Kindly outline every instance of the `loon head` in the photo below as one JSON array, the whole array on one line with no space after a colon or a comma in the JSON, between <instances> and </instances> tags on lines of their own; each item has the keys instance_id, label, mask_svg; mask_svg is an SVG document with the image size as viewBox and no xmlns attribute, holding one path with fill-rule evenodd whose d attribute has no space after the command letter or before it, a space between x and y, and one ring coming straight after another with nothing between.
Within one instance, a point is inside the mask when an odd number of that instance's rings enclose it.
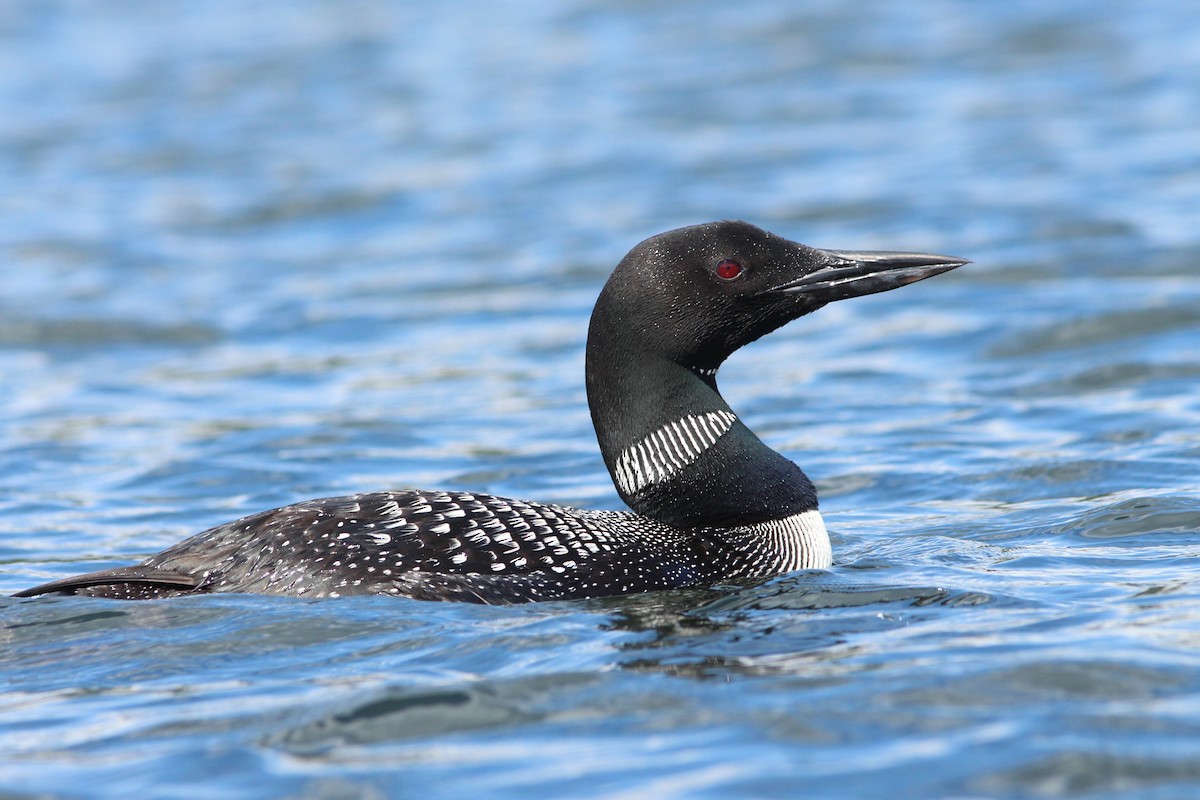
<instances>
[{"instance_id":1,"label":"loon head","mask_svg":"<svg viewBox=\"0 0 1200 800\"><path fill-rule=\"evenodd\" d=\"M612 322L621 327L623 344L645 354L657 355L691 368L714 371L734 350L832 301L885 291L954 269L968 262L964 259L923 253L824 250L797 243L742 221L724 221L679 228L652 237L635 246L616 268L601 294L594 326Z\"/></svg>"},{"instance_id":2,"label":"loon head","mask_svg":"<svg viewBox=\"0 0 1200 800\"><path fill-rule=\"evenodd\" d=\"M789 518L818 509L815 487L798 466L763 443L735 415L716 389L716 370L736 349L830 302L895 288L961 266L966 260L930 254L822 250L793 242L744 222L717 222L672 230L641 242L619 263L601 293L592 316L587 347L586 381L591 414L603 457L621 497L639 513L680 528L713 525L736 526Z\"/></svg>"}]
</instances>

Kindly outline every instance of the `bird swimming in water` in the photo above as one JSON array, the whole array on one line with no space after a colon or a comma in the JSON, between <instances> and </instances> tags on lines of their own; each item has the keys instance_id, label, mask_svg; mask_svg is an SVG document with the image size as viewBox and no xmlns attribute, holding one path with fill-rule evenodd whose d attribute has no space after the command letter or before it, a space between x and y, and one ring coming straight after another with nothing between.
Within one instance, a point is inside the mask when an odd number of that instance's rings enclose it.
<instances>
[{"instance_id":1,"label":"bird swimming in water","mask_svg":"<svg viewBox=\"0 0 1200 800\"><path fill-rule=\"evenodd\" d=\"M967 260L921 253L831 251L804 246L738 220L683 227L651 237L634 247L617 266L600 294L591 317L586 350L586 389L600 451L618 492L633 512L586 510L462 491L385 491L306 501L259 513L205 530L134 565L65 578L16 593L16 597L61 593L123 599L151 599L210 592L237 592L316 597L374 594L495 604L594 597L708 585L726 580L764 578L799 569L830 567L833 555L812 482L798 466L763 443L730 408L717 389L717 369L735 350L832 301L889 290L960 267Z\"/></svg>"}]
</instances>

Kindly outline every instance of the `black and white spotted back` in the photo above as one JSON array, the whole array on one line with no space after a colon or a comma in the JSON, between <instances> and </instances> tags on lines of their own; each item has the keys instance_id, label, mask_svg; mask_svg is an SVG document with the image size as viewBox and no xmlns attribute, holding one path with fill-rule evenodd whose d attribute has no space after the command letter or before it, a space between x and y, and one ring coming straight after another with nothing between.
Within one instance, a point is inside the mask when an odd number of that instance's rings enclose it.
<instances>
[{"instance_id":1,"label":"black and white spotted back","mask_svg":"<svg viewBox=\"0 0 1200 800\"><path fill-rule=\"evenodd\" d=\"M829 542L818 513L780 523L777 530L675 529L627 512L583 510L470 493L406 491L365 494L309 501L262 513L207 530L146 560L139 566L151 575L178 573L195 576L194 587L128 582L80 588L80 594L131 599L167 596L187 592L231 591L318 597L360 594L390 594L426 599L452 599L496 603L611 595L770 575L789 569L827 566L830 560Z\"/></svg>"}]
</instances>

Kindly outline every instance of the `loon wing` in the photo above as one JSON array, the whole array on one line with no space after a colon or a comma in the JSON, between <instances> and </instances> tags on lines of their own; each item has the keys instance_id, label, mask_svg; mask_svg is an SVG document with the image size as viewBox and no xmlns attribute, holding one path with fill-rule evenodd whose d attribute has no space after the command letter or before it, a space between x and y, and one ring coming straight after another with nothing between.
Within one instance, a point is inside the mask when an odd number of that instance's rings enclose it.
<instances>
[{"instance_id":1,"label":"loon wing","mask_svg":"<svg viewBox=\"0 0 1200 800\"><path fill-rule=\"evenodd\" d=\"M627 557L646 558L642 548L630 550L633 534L664 533L648 520L634 520L628 512L584 511L481 494L411 490L316 499L262 512L205 530L135 565L69 577L27 589L12 596L23 598L59 592L134 601L208 592L242 592L313 597L358 594L389 594L424 599L456 599L487 603L520 602L573 596L600 579L592 574L597 563L610 564ZM645 571L645 565L627 564L617 580L628 582L630 572Z\"/></svg>"},{"instance_id":2,"label":"loon wing","mask_svg":"<svg viewBox=\"0 0 1200 800\"><path fill-rule=\"evenodd\" d=\"M56 580L15 593L12 597L30 597L57 592L73 592L84 589L107 586L142 587L153 595L163 591L185 592L196 589L200 583L200 578L174 571L138 565L88 573ZM129 591L121 591L122 596Z\"/></svg>"}]
</instances>

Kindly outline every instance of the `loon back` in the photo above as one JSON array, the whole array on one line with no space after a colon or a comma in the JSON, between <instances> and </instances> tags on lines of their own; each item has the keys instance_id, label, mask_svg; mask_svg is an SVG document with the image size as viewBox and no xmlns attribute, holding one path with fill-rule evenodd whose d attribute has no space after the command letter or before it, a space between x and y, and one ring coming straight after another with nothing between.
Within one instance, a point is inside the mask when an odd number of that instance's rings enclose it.
<instances>
[{"instance_id":1,"label":"loon back","mask_svg":"<svg viewBox=\"0 0 1200 800\"><path fill-rule=\"evenodd\" d=\"M745 222L720 222L675 229L641 242L619 263L599 296L589 327L586 364L587 397L602 456L618 492L633 512L583 510L464 492L400 491L313 500L266 511L206 530L135 565L61 579L19 592L14 597L66 593L125 599L147 599L208 592L249 592L313 597L385 593L421 599L504 603L603 596L710 584L724 580L767 577L796 569L829 567L833 559L812 483L799 467L767 446L745 426L720 395L715 378L720 365L738 348L832 301L888 290L962 266L966 260L929 254L819 250L778 237Z\"/></svg>"}]
</instances>

